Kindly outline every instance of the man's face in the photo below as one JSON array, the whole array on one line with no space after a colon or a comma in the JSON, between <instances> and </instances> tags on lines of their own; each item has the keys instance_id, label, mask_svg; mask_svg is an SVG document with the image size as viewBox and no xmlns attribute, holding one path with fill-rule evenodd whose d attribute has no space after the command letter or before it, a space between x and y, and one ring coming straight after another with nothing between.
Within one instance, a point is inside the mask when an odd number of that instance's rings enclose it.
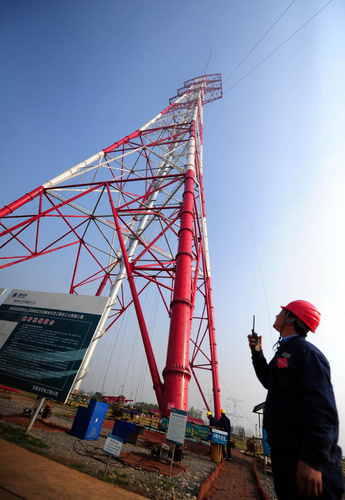
<instances>
[{"instance_id":1,"label":"man's face","mask_svg":"<svg viewBox=\"0 0 345 500\"><path fill-rule=\"evenodd\" d=\"M278 315L277 315L274 323L273 326L280 334L281 329L285 314L285 310L283 308Z\"/></svg>"}]
</instances>

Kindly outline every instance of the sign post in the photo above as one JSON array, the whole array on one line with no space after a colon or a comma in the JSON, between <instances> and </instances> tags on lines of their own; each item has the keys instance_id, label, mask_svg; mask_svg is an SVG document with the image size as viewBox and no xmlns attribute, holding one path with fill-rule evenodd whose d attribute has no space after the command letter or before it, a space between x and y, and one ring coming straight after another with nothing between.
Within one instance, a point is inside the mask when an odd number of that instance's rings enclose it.
<instances>
[{"instance_id":1,"label":"sign post","mask_svg":"<svg viewBox=\"0 0 345 500\"><path fill-rule=\"evenodd\" d=\"M222 447L227 445L227 439L228 433L224 431L217 429L212 429L211 440L212 443L216 443L217 445L217 461L218 463L221 459L218 457L222 456L220 454L220 446L222 446Z\"/></svg>"},{"instance_id":2,"label":"sign post","mask_svg":"<svg viewBox=\"0 0 345 500\"><path fill-rule=\"evenodd\" d=\"M38 402L29 424L26 430L26 434L30 432L35 421L43 405L45 398L43 397L41 397Z\"/></svg>"},{"instance_id":3,"label":"sign post","mask_svg":"<svg viewBox=\"0 0 345 500\"><path fill-rule=\"evenodd\" d=\"M103 450L104 451L109 454L109 458L106 467L104 474L104 476L106 476L111 460L111 456L119 457L120 455L121 450L123 442L123 439L119 437L112 434L109 434L106 440Z\"/></svg>"},{"instance_id":4,"label":"sign post","mask_svg":"<svg viewBox=\"0 0 345 500\"><path fill-rule=\"evenodd\" d=\"M187 418L187 412L173 408L171 410L169 423L167 435L167 441L175 444L174 445L171 462L169 474L169 479L170 481L173 462L176 446L176 444L183 446L184 442L185 433Z\"/></svg>"}]
</instances>

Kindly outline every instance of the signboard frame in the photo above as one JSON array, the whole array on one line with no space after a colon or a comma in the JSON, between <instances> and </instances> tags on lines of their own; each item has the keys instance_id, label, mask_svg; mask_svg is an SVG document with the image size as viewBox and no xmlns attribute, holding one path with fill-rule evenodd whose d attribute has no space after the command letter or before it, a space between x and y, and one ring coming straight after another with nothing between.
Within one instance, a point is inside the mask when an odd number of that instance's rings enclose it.
<instances>
[{"instance_id":1,"label":"signboard frame","mask_svg":"<svg viewBox=\"0 0 345 500\"><path fill-rule=\"evenodd\" d=\"M187 411L172 408L171 410L168 429L167 436L167 441L178 445L183 446L184 442L186 425L187 421Z\"/></svg>"},{"instance_id":2,"label":"signboard frame","mask_svg":"<svg viewBox=\"0 0 345 500\"><path fill-rule=\"evenodd\" d=\"M167 442L174 443L170 467L169 476L169 480L170 480L176 445L182 446L184 445L184 441L186 429L187 417L188 416L187 411L181 410L175 408L171 408L167 436Z\"/></svg>"},{"instance_id":3,"label":"signboard frame","mask_svg":"<svg viewBox=\"0 0 345 500\"><path fill-rule=\"evenodd\" d=\"M112 434L108 434L103 450L104 451L110 455L117 457L119 457L121 452L122 445L124 441L124 439L118 436Z\"/></svg>"},{"instance_id":4,"label":"signboard frame","mask_svg":"<svg viewBox=\"0 0 345 500\"><path fill-rule=\"evenodd\" d=\"M226 446L227 444L228 433L225 431L224 431L217 429L212 429L211 439L211 443L212 442Z\"/></svg>"},{"instance_id":5,"label":"signboard frame","mask_svg":"<svg viewBox=\"0 0 345 500\"><path fill-rule=\"evenodd\" d=\"M14 289L0 306L0 333L2 337L0 345L0 380L5 384L54 400L66 402L77 377L80 367L98 328L99 323L109 300L109 297L100 297L30 291Z\"/></svg>"}]
</instances>

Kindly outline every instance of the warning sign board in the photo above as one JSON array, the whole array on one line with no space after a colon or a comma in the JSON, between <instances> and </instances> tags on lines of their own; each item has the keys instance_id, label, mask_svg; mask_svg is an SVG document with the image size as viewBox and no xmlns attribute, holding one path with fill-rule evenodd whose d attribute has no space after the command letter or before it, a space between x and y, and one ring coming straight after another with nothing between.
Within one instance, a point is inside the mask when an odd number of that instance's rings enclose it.
<instances>
[{"instance_id":1,"label":"warning sign board","mask_svg":"<svg viewBox=\"0 0 345 500\"><path fill-rule=\"evenodd\" d=\"M98 297L62 294L37 292L21 290L12 290L8 297L0 307L0 377L1 383L5 384L52 399L64 402L68 397L70 391L74 384L77 374L108 301L108 297Z\"/></svg>"}]
</instances>

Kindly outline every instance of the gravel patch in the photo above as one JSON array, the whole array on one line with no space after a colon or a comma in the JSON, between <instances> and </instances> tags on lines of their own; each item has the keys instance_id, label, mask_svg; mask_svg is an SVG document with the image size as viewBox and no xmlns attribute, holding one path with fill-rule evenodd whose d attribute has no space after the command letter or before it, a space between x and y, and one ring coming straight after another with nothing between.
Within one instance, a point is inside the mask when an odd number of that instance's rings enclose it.
<instances>
[{"instance_id":1,"label":"gravel patch","mask_svg":"<svg viewBox=\"0 0 345 500\"><path fill-rule=\"evenodd\" d=\"M264 474L259 474L260 476L260 480L263 487L271 500L278 500L278 498L276 495L274 487L273 478L272 476L267 476L269 475L264 476Z\"/></svg>"}]
</instances>

